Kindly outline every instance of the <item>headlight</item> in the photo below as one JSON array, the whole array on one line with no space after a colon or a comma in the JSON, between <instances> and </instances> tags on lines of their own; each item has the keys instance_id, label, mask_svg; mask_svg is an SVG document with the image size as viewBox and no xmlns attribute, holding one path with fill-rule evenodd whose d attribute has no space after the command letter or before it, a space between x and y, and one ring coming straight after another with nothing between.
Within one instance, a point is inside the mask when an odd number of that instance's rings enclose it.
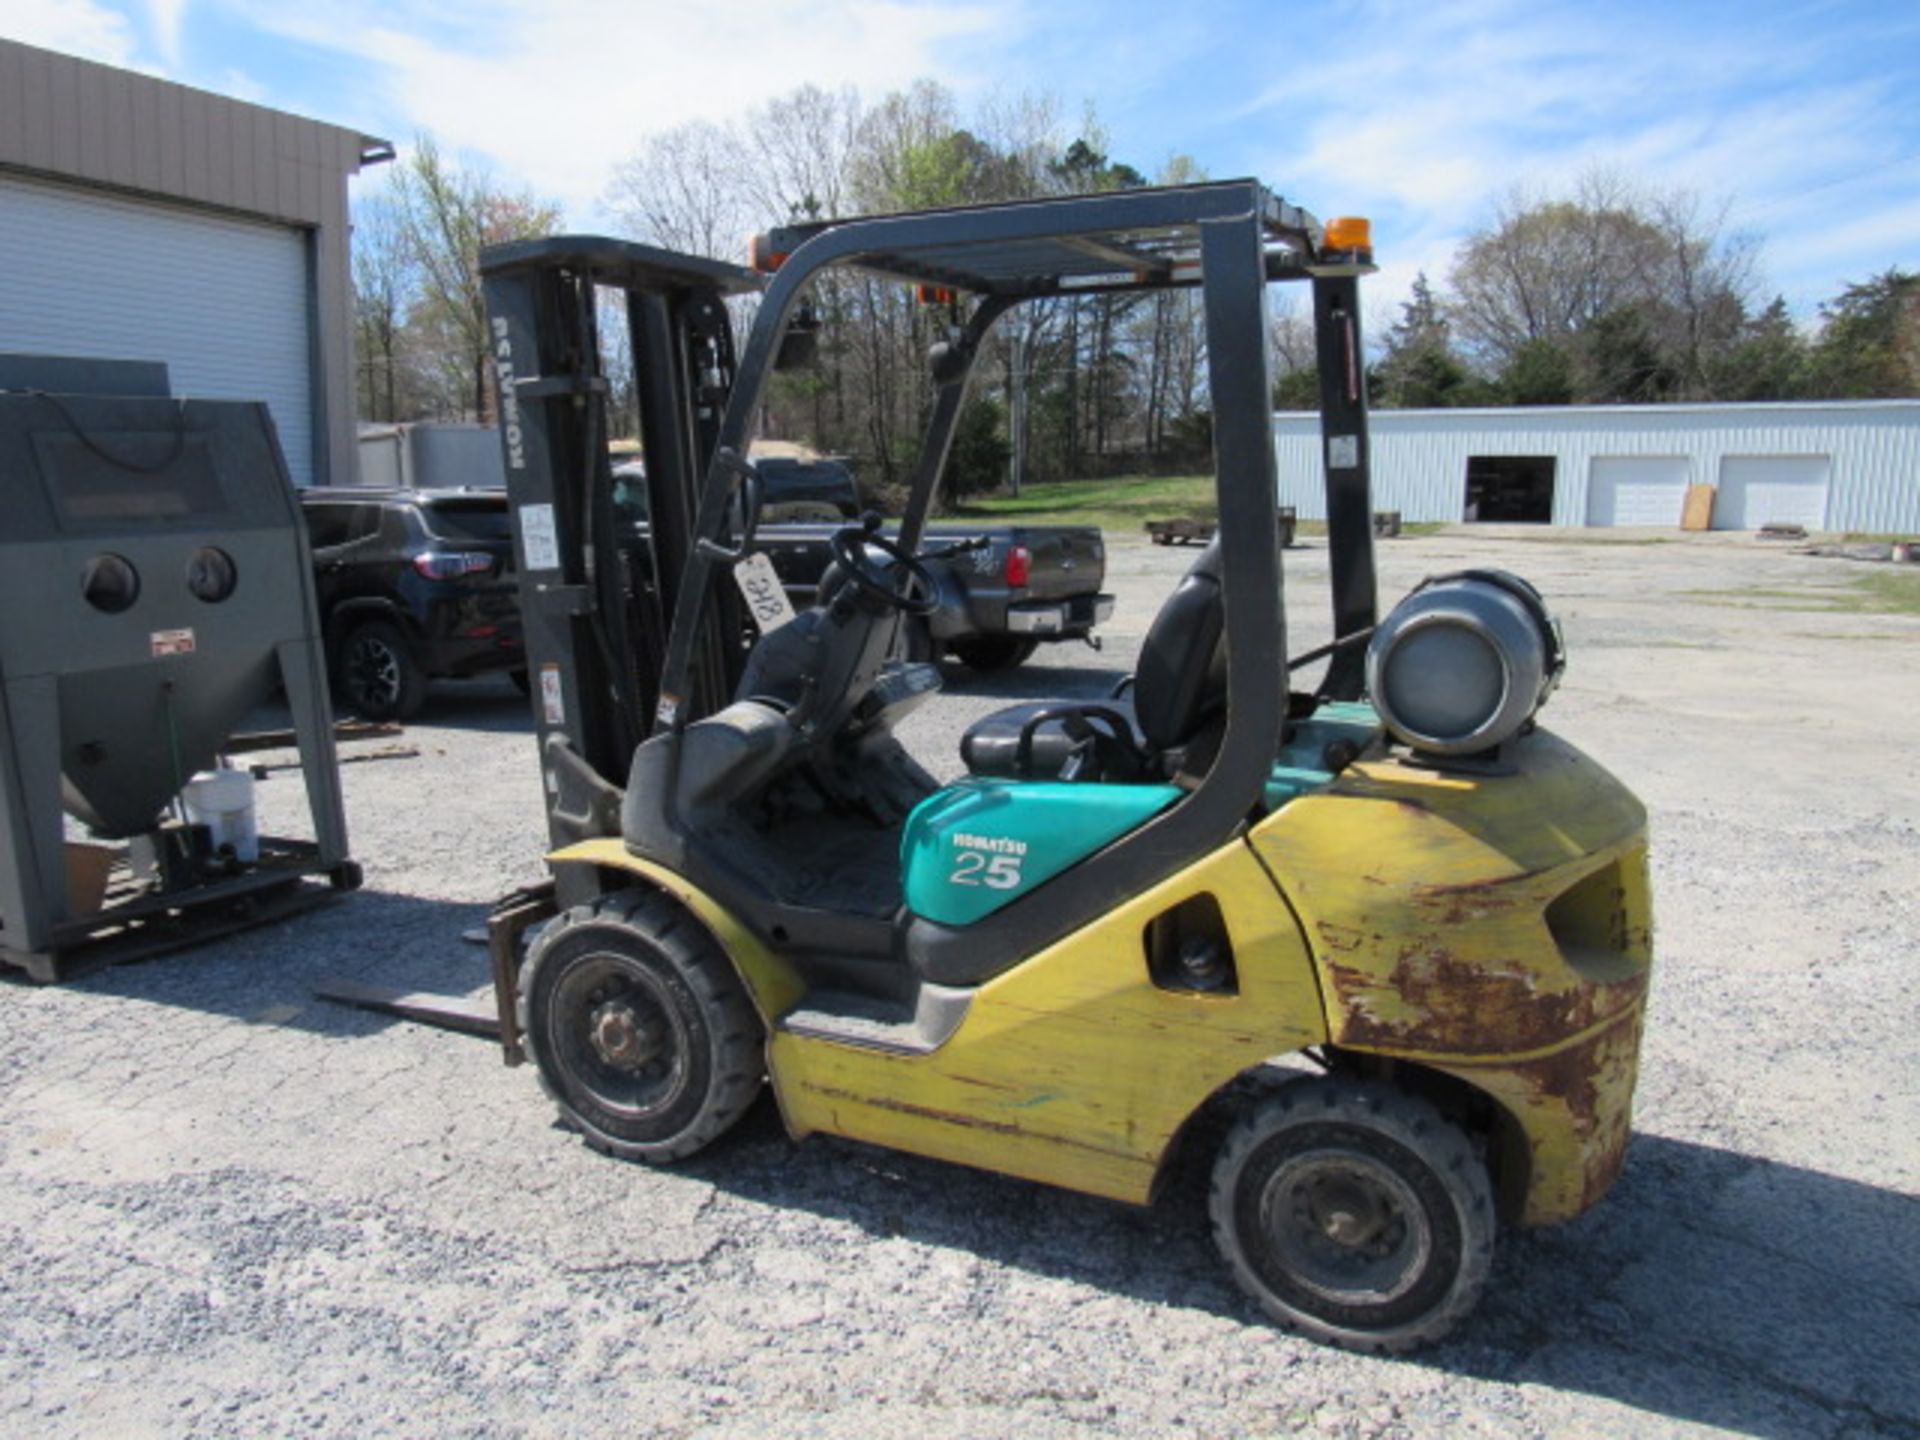
<instances>
[{"instance_id":1,"label":"headlight","mask_svg":"<svg viewBox=\"0 0 1920 1440\"><path fill-rule=\"evenodd\" d=\"M1565 665L1559 630L1538 593L1522 579L1503 571L1468 571L1429 580L1400 603L1378 628L1367 651L1366 678L1373 705L1392 734L1414 749L1439 756L1467 756L1491 750L1517 734L1545 702Z\"/></svg>"}]
</instances>

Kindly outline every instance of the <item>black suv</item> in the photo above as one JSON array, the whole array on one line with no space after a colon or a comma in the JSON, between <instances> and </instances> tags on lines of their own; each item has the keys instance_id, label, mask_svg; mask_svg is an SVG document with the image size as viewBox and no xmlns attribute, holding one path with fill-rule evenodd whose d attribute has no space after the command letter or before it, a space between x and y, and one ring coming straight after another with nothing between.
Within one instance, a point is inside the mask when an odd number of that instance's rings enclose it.
<instances>
[{"instance_id":1,"label":"black suv","mask_svg":"<svg viewBox=\"0 0 1920 1440\"><path fill-rule=\"evenodd\" d=\"M505 491L406 491L314 488L302 492L329 663L342 702L367 719L406 719L420 710L431 677L468 677L505 670L524 688L526 682L509 510Z\"/></svg>"}]
</instances>

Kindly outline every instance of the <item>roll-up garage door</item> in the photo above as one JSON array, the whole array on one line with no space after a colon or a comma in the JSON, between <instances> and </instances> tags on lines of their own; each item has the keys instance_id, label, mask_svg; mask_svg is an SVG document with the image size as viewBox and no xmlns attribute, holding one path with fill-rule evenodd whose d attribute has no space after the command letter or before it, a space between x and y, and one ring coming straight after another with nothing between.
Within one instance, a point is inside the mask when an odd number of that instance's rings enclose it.
<instances>
[{"instance_id":1,"label":"roll-up garage door","mask_svg":"<svg viewBox=\"0 0 1920 1440\"><path fill-rule=\"evenodd\" d=\"M1684 457L1596 457L1591 462L1586 523L1596 526L1655 526L1678 529L1681 521L1689 479L1689 461Z\"/></svg>"},{"instance_id":2,"label":"roll-up garage door","mask_svg":"<svg viewBox=\"0 0 1920 1440\"><path fill-rule=\"evenodd\" d=\"M304 231L77 188L0 175L0 352L165 361L175 395L265 401L271 409L291 475L297 484L312 483L314 458L308 247Z\"/></svg>"},{"instance_id":3,"label":"roll-up garage door","mask_svg":"<svg viewBox=\"0 0 1920 1440\"><path fill-rule=\"evenodd\" d=\"M1769 524L1798 524L1809 530L1824 529L1831 470L1830 458L1824 454L1799 456L1725 457L1722 462L1712 525L1718 529L1757 529Z\"/></svg>"}]
</instances>

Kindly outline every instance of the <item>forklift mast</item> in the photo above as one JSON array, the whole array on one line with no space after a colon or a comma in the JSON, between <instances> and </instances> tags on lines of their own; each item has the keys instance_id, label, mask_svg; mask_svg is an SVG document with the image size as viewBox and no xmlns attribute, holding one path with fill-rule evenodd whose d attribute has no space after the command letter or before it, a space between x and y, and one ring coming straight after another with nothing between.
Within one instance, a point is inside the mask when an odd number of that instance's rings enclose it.
<instances>
[{"instance_id":1,"label":"forklift mast","mask_svg":"<svg viewBox=\"0 0 1920 1440\"><path fill-rule=\"evenodd\" d=\"M618 800L631 757L654 712L676 597L694 547L699 483L712 459L736 364L725 298L759 289L759 277L739 267L608 238L563 236L491 247L482 255L481 269L500 399L500 432L515 533L524 632L552 841L557 846L618 831ZM623 311L630 338L638 428L645 470L644 507L617 504L609 454L611 389L599 336L602 321ZM706 714L726 703L745 663L736 597L720 597L719 624L704 626L689 657L691 709Z\"/></svg>"}]
</instances>

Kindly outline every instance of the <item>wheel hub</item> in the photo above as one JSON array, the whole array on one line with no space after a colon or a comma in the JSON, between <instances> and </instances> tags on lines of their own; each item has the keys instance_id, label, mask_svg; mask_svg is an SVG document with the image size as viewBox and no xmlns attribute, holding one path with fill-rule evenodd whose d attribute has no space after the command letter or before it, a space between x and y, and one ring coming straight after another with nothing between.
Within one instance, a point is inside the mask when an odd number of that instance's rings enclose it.
<instances>
[{"instance_id":1,"label":"wheel hub","mask_svg":"<svg viewBox=\"0 0 1920 1440\"><path fill-rule=\"evenodd\" d=\"M1282 1166L1268 1182L1261 1207L1269 1240L1284 1268L1304 1290L1340 1304L1375 1304L1393 1300L1416 1282L1433 1242L1414 1196L1403 1180L1369 1158L1334 1151L1305 1154Z\"/></svg>"},{"instance_id":2,"label":"wheel hub","mask_svg":"<svg viewBox=\"0 0 1920 1440\"><path fill-rule=\"evenodd\" d=\"M641 1069L657 1059L662 1049L661 1027L656 1022L643 1018L624 999L604 1003L595 1009L589 1020L589 1038L595 1052L604 1063L624 1069Z\"/></svg>"},{"instance_id":3,"label":"wheel hub","mask_svg":"<svg viewBox=\"0 0 1920 1440\"><path fill-rule=\"evenodd\" d=\"M1383 1194L1344 1180L1333 1180L1314 1187L1307 1197L1309 1222L1329 1240L1339 1245L1355 1248L1366 1247L1378 1239L1393 1220L1391 1207Z\"/></svg>"},{"instance_id":4,"label":"wheel hub","mask_svg":"<svg viewBox=\"0 0 1920 1440\"><path fill-rule=\"evenodd\" d=\"M370 639L362 639L353 646L352 665L354 676L364 695L379 700L384 700L399 692L399 669L397 660L386 646Z\"/></svg>"}]
</instances>

